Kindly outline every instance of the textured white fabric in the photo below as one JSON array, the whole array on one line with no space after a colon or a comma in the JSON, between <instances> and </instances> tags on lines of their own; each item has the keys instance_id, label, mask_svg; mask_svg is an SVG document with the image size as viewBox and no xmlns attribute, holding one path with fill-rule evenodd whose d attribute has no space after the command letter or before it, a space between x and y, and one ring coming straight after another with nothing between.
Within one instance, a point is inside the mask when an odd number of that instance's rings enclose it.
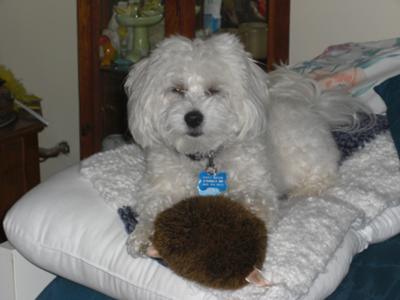
<instances>
[{"instance_id":1,"label":"textured white fabric","mask_svg":"<svg viewBox=\"0 0 400 300\"><path fill-rule=\"evenodd\" d=\"M177 276L151 259L133 259L126 252L125 243L127 236L114 208L134 200L134 187L138 179L131 176L141 172L142 159L134 146L126 146L113 151L97 155L84 162L81 175L77 167L70 168L40 185L22 198L8 213L4 224L9 241L29 260L50 271L119 299L233 299L323 299L335 289L347 271L352 256L367 247L368 243L381 241L400 231L399 185L399 164L390 137L386 134L379 137L349 160L342 166L337 185L322 197L298 199L285 205L280 223L275 231L270 234L267 258L264 267L264 275L275 284L269 290L248 286L236 292L223 292L202 288ZM351 187L355 187L359 194L354 194L352 199L345 197L338 199L341 189L351 192ZM366 172L371 169L378 174L378 178ZM366 182L359 181L359 176L370 179ZM124 198L120 200L119 190ZM124 159L125 154L131 159ZM351 176L343 173L352 172Z\"/></svg>"},{"instance_id":2,"label":"textured white fabric","mask_svg":"<svg viewBox=\"0 0 400 300\"><path fill-rule=\"evenodd\" d=\"M335 186L325 193L340 199L345 203L351 205L357 210L364 214L364 220L358 224L362 227L373 219L378 215L386 208L390 206L398 205L400 201L400 163L391 137L389 133L385 133L380 135L374 140L366 145L362 150L357 152L349 159L344 162L340 169L338 181Z\"/></svg>"},{"instance_id":3,"label":"textured white fabric","mask_svg":"<svg viewBox=\"0 0 400 300\"><path fill-rule=\"evenodd\" d=\"M350 230L345 236L341 246L334 253L326 267L324 272L319 273L317 277L314 281L309 290L300 300L318 300L323 299L334 291L338 285L348 272L353 256L366 248L368 244L364 240L360 238L357 232Z\"/></svg>"},{"instance_id":4,"label":"textured white fabric","mask_svg":"<svg viewBox=\"0 0 400 300\"><path fill-rule=\"evenodd\" d=\"M116 209L119 207L130 205L136 201L134 197L137 189L137 184L141 177L144 171L144 165L143 154L140 148L134 145L119 146L116 150L110 150L105 152L101 152L82 162L81 172L86 177L90 179L95 189L99 191L108 204Z\"/></svg>"}]
</instances>

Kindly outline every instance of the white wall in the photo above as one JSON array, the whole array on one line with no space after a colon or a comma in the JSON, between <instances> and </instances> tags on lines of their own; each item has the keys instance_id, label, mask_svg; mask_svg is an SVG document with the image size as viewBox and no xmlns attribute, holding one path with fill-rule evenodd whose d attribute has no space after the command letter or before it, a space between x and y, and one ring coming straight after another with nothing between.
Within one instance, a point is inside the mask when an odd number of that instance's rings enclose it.
<instances>
[{"instance_id":1,"label":"white wall","mask_svg":"<svg viewBox=\"0 0 400 300\"><path fill-rule=\"evenodd\" d=\"M327 46L340 43L351 42L358 42L383 39L395 37L400 37L400 0L291 0L290 50L290 62L291 64L312 58L321 53Z\"/></svg>"},{"instance_id":2,"label":"white wall","mask_svg":"<svg viewBox=\"0 0 400 300\"><path fill-rule=\"evenodd\" d=\"M0 0L0 63L11 69L18 79L22 81L28 91L42 98L42 109L44 117L50 122L50 126L42 131L39 136L39 144L43 147L51 147L65 139L71 147L71 153L67 156L51 159L41 164L41 170L42 180L54 173L66 167L79 161L79 114L78 83L76 1L54 0Z\"/></svg>"}]
</instances>

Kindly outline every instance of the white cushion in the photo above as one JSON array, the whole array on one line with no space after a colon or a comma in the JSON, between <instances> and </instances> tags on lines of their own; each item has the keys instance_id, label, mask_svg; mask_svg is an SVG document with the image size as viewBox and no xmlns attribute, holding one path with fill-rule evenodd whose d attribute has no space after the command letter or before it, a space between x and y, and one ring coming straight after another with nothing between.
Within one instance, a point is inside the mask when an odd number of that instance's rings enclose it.
<instances>
[{"instance_id":1,"label":"white cushion","mask_svg":"<svg viewBox=\"0 0 400 300\"><path fill-rule=\"evenodd\" d=\"M214 295L205 289L201 289L175 274L151 259L134 259L127 254L125 245L127 234L117 212L108 206L93 188L90 182L81 176L78 166L74 166L54 176L34 189L17 202L7 214L4 225L8 239L19 252L32 262L49 271L92 288L117 299L174 299L178 300L205 299L215 299ZM348 232L342 244L333 255L326 268L326 272L319 275L307 295L302 299L320 299L325 297L336 288L346 273L353 255L367 247L368 243L386 239L400 230L400 209L397 207L388 209L368 226L359 232L352 230Z\"/></svg>"},{"instance_id":2,"label":"white cushion","mask_svg":"<svg viewBox=\"0 0 400 300\"><path fill-rule=\"evenodd\" d=\"M127 254L125 244L127 235L116 211L110 208L91 186L89 182L80 175L78 166L74 166L51 178L34 189L17 202L8 213L4 222L4 226L8 239L15 248L30 261L51 272L100 291L114 298L123 299L201 299L203 292L199 291L194 292L184 279L174 275L170 270L149 259L133 259Z\"/></svg>"}]
</instances>

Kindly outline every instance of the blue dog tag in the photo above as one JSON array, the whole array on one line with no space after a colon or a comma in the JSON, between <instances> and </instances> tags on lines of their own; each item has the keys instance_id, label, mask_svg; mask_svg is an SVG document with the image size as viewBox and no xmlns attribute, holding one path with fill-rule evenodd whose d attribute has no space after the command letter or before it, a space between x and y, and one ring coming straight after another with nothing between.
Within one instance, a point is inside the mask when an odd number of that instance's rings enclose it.
<instances>
[{"instance_id":1,"label":"blue dog tag","mask_svg":"<svg viewBox=\"0 0 400 300\"><path fill-rule=\"evenodd\" d=\"M201 171L199 174L199 179L197 188L198 188L199 195L204 196L213 196L218 195L226 191L228 187L227 182L227 173L225 172L210 173L206 171Z\"/></svg>"}]
</instances>

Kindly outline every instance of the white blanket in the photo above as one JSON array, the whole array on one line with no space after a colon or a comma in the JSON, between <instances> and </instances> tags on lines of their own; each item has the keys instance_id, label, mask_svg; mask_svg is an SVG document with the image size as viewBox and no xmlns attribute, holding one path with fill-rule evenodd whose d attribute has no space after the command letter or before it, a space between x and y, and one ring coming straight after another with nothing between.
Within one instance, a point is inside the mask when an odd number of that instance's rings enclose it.
<instances>
[{"instance_id":1,"label":"white blanket","mask_svg":"<svg viewBox=\"0 0 400 300\"><path fill-rule=\"evenodd\" d=\"M341 167L337 183L323 195L317 198L302 198L286 200L283 204L282 218L275 231L269 235L266 259L263 270L265 277L274 284L267 289L248 286L235 292L208 290L220 299L277 299L299 299L306 295L319 274L325 271L327 265L335 252L342 243L349 230L361 230L388 208L400 205L400 164L390 135L386 133L379 136L344 162ZM141 151L134 145L127 145L117 149L95 155L83 162L81 171L93 184L108 204L115 208L135 203L136 185L144 170L144 163Z\"/></svg>"}]
</instances>

